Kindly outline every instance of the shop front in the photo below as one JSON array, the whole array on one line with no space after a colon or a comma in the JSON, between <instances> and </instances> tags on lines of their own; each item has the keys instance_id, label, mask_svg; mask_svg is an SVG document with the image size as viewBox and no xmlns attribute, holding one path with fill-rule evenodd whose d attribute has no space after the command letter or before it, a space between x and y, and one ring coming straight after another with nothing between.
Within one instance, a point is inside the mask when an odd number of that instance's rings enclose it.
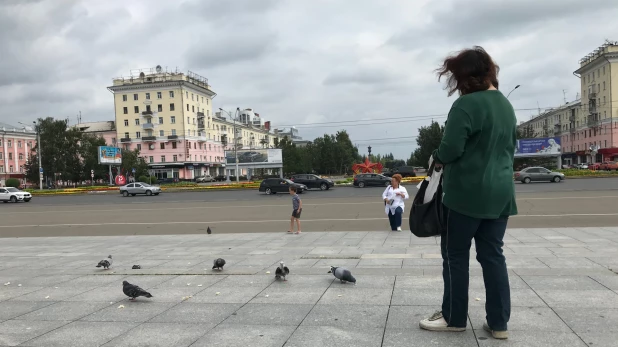
<instances>
[{"instance_id":1,"label":"shop front","mask_svg":"<svg viewBox=\"0 0 618 347\"><path fill-rule=\"evenodd\" d=\"M565 153L563 154L562 155L562 159L563 167L567 167L572 166L577 164L577 157L576 153Z\"/></svg>"},{"instance_id":2,"label":"shop front","mask_svg":"<svg viewBox=\"0 0 618 347\"><path fill-rule=\"evenodd\" d=\"M184 178L181 175L181 171L184 171L184 168L182 164L168 164L166 165L150 165L150 170L151 174L159 179L174 178L179 179Z\"/></svg>"},{"instance_id":3,"label":"shop front","mask_svg":"<svg viewBox=\"0 0 618 347\"><path fill-rule=\"evenodd\" d=\"M598 150L598 156L602 156L601 157L600 161L614 161L618 160L618 148L603 148Z\"/></svg>"}]
</instances>

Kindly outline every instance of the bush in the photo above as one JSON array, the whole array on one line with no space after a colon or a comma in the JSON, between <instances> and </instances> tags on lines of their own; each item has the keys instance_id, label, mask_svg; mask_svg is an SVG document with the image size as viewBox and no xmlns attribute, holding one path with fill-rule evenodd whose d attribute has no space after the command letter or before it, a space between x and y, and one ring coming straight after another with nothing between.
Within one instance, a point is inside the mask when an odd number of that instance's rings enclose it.
<instances>
[{"instance_id":1,"label":"bush","mask_svg":"<svg viewBox=\"0 0 618 347\"><path fill-rule=\"evenodd\" d=\"M147 176L139 176L138 179L139 182L149 183L149 177Z\"/></svg>"},{"instance_id":2,"label":"bush","mask_svg":"<svg viewBox=\"0 0 618 347\"><path fill-rule=\"evenodd\" d=\"M20 179L12 178L10 178L6 180L6 186L9 187L19 188L21 184L22 183L18 180Z\"/></svg>"},{"instance_id":3,"label":"bush","mask_svg":"<svg viewBox=\"0 0 618 347\"><path fill-rule=\"evenodd\" d=\"M618 176L618 172L614 171L591 170L581 169L565 169L563 170L558 170L556 171L561 172L566 175L564 176L570 177L593 176L607 176L609 175L614 176Z\"/></svg>"}]
</instances>

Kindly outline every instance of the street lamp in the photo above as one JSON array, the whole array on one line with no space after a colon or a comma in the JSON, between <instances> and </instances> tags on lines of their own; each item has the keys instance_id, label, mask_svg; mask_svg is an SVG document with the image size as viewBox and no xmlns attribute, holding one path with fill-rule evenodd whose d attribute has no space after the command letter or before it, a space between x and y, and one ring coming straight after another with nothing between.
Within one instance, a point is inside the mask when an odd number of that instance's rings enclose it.
<instances>
[{"instance_id":1,"label":"street lamp","mask_svg":"<svg viewBox=\"0 0 618 347\"><path fill-rule=\"evenodd\" d=\"M230 113L226 111L221 108L219 108L219 110L227 114L233 121L234 140L233 147L234 145L235 163L235 172L236 182L239 183L239 162L238 164L237 142L238 138L236 130L236 116L232 117ZM238 106L236 110L239 114L240 110Z\"/></svg>"},{"instance_id":2,"label":"street lamp","mask_svg":"<svg viewBox=\"0 0 618 347\"><path fill-rule=\"evenodd\" d=\"M41 161L41 150L40 135L39 126L38 126L36 121L33 121L34 128L36 132L37 136L37 144L38 150L37 148L37 153L39 168L39 189L43 191L43 173ZM18 122L18 123L23 125L26 126L24 123Z\"/></svg>"},{"instance_id":3,"label":"street lamp","mask_svg":"<svg viewBox=\"0 0 618 347\"><path fill-rule=\"evenodd\" d=\"M508 99L511 93L520 87L520 85L516 85L513 89L514 90L512 90L508 93L507 98Z\"/></svg>"},{"instance_id":4,"label":"street lamp","mask_svg":"<svg viewBox=\"0 0 618 347\"><path fill-rule=\"evenodd\" d=\"M368 146L368 156L372 155L371 154L371 151L372 147L370 146Z\"/></svg>"}]
</instances>

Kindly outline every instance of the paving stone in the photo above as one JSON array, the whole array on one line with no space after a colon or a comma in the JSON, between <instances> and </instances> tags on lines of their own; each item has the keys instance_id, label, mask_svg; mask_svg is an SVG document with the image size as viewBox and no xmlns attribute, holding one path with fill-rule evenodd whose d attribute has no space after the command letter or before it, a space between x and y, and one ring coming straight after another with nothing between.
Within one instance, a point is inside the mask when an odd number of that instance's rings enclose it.
<instances>
[{"instance_id":1,"label":"paving stone","mask_svg":"<svg viewBox=\"0 0 618 347\"><path fill-rule=\"evenodd\" d=\"M302 323L302 325L311 326L331 326L343 328L362 329L384 328L386 324L386 319L389 312L389 307L385 305L316 305Z\"/></svg>"},{"instance_id":2,"label":"paving stone","mask_svg":"<svg viewBox=\"0 0 618 347\"><path fill-rule=\"evenodd\" d=\"M198 293L193 296L189 301L196 303L234 303L243 304L248 302L254 298L265 289L258 287L223 287L216 285L209 287Z\"/></svg>"},{"instance_id":3,"label":"paving stone","mask_svg":"<svg viewBox=\"0 0 618 347\"><path fill-rule=\"evenodd\" d=\"M578 334L581 339L590 347L603 346L615 346L618 339L618 332L603 332L605 333L597 332L593 332L591 333L582 333Z\"/></svg>"},{"instance_id":4,"label":"paving stone","mask_svg":"<svg viewBox=\"0 0 618 347\"><path fill-rule=\"evenodd\" d=\"M122 278L119 278L118 281L107 283L104 287L118 288L122 289L122 282L126 281L130 283L139 285L142 289L149 289L161 285L166 282L177 277L172 275L130 275L128 276L122 276Z\"/></svg>"},{"instance_id":5,"label":"paving stone","mask_svg":"<svg viewBox=\"0 0 618 347\"><path fill-rule=\"evenodd\" d=\"M464 332L452 333L442 333L426 331L418 328L418 322L413 322L412 327L405 329L386 329L384 336L383 347L401 347L399 346L414 347L441 346L458 347L467 347L478 346L473 332L469 329Z\"/></svg>"},{"instance_id":6,"label":"paving stone","mask_svg":"<svg viewBox=\"0 0 618 347\"><path fill-rule=\"evenodd\" d=\"M37 301L21 302L23 301L4 301L0 303L0 321L11 319L28 313L39 309L49 305L54 304L54 302L48 301L43 302Z\"/></svg>"},{"instance_id":7,"label":"paving stone","mask_svg":"<svg viewBox=\"0 0 618 347\"><path fill-rule=\"evenodd\" d=\"M382 343L382 338L384 333L384 329L358 329L342 328L330 326L300 326L291 336L285 346L288 347L313 347L317 346L324 347L380 347Z\"/></svg>"},{"instance_id":8,"label":"paving stone","mask_svg":"<svg viewBox=\"0 0 618 347\"><path fill-rule=\"evenodd\" d=\"M166 281L156 285L152 287L153 290L157 289L180 288L195 286L202 284L202 288L208 287L223 280L225 277L221 276L203 275L183 275L179 276L176 276ZM141 285L138 281L140 279L136 279L136 284Z\"/></svg>"},{"instance_id":9,"label":"paving stone","mask_svg":"<svg viewBox=\"0 0 618 347\"><path fill-rule=\"evenodd\" d=\"M529 289L511 289L510 292L511 306L532 307L547 307L547 305L533 290ZM469 306L484 306L486 302L486 293L484 289L470 289L469 294L469 300L470 298Z\"/></svg>"},{"instance_id":10,"label":"paving stone","mask_svg":"<svg viewBox=\"0 0 618 347\"><path fill-rule=\"evenodd\" d=\"M250 301L250 303L268 303L291 304L316 304L326 290L326 288L320 288L316 287L312 288L295 288L291 291L289 287L271 286L266 289Z\"/></svg>"},{"instance_id":11,"label":"paving stone","mask_svg":"<svg viewBox=\"0 0 618 347\"><path fill-rule=\"evenodd\" d=\"M522 347L526 346L543 347L584 347L588 346L574 333L562 332L513 332L509 334L509 340L497 340L492 338L488 333L481 329L475 329L479 347Z\"/></svg>"},{"instance_id":12,"label":"paving stone","mask_svg":"<svg viewBox=\"0 0 618 347\"><path fill-rule=\"evenodd\" d=\"M158 302L180 302L185 298L189 296L194 296L205 289L204 287L190 286L186 286L186 282L184 287L179 286L174 288L152 288L147 290L154 297L150 298L140 297L136 299L139 301L151 301L155 300ZM126 296L125 299L129 299Z\"/></svg>"},{"instance_id":13,"label":"paving stone","mask_svg":"<svg viewBox=\"0 0 618 347\"><path fill-rule=\"evenodd\" d=\"M199 303L183 302L153 318L150 322L163 323L176 323L199 324L218 324L240 308L242 306L238 304L203 304Z\"/></svg>"},{"instance_id":14,"label":"paving stone","mask_svg":"<svg viewBox=\"0 0 618 347\"><path fill-rule=\"evenodd\" d=\"M357 265L356 268L369 267L392 268L402 268L403 259L361 259Z\"/></svg>"},{"instance_id":15,"label":"paving stone","mask_svg":"<svg viewBox=\"0 0 618 347\"><path fill-rule=\"evenodd\" d=\"M78 287L74 288L70 287L45 287L33 292L20 296L10 299L13 301L62 301L66 299L73 298L85 292L89 291L93 289L92 287ZM102 299L97 301L108 301L104 299Z\"/></svg>"},{"instance_id":16,"label":"paving stone","mask_svg":"<svg viewBox=\"0 0 618 347\"><path fill-rule=\"evenodd\" d=\"M122 291L122 286L120 285L116 287L101 287L97 288L75 295L68 296L61 301L81 301L85 302L100 301L118 302L127 299L126 295ZM69 288L65 288L65 290Z\"/></svg>"},{"instance_id":17,"label":"paving stone","mask_svg":"<svg viewBox=\"0 0 618 347\"><path fill-rule=\"evenodd\" d=\"M612 290L617 291L618 291L618 275L611 275L607 276L593 275L591 277L602 285Z\"/></svg>"},{"instance_id":18,"label":"paving stone","mask_svg":"<svg viewBox=\"0 0 618 347\"><path fill-rule=\"evenodd\" d=\"M508 330L512 332L546 331L563 332L572 332L570 328L560 318L551 308L545 307L520 307L514 306L511 310L511 315L508 324ZM484 307L474 307L469 307L468 313L473 327L482 327L486 320L486 312Z\"/></svg>"},{"instance_id":19,"label":"paving stone","mask_svg":"<svg viewBox=\"0 0 618 347\"><path fill-rule=\"evenodd\" d=\"M130 301L122 303L123 308L119 308L121 304L115 304L95 312L80 319L81 321L104 322L126 322L139 323L147 321L176 305L176 303L161 303L149 301L137 301L133 302Z\"/></svg>"},{"instance_id":20,"label":"paving stone","mask_svg":"<svg viewBox=\"0 0 618 347\"><path fill-rule=\"evenodd\" d=\"M122 283L122 278L127 277L121 275L111 274L112 270L104 275L91 275L79 277L75 279L56 284L55 286L59 287L84 288L92 288L101 286L106 285L112 283Z\"/></svg>"},{"instance_id":21,"label":"paving stone","mask_svg":"<svg viewBox=\"0 0 618 347\"><path fill-rule=\"evenodd\" d=\"M51 305L47 306L40 309L18 317L15 319L33 321L70 321L79 319L94 312L102 309L110 305L109 302L57 302Z\"/></svg>"},{"instance_id":22,"label":"paving stone","mask_svg":"<svg viewBox=\"0 0 618 347\"><path fill-rule=\"evenodd\" d=\"M27 342L27 346L56 347L98 347L133 328L136 324L124 322L74 322L52 331L39 337Z\"/></svg>"},{"instance_id":23,"label":"paving stone","mask_svg":"<svg viewBox=\"0 0 618 347\"><path fill-rule=\"evenodd\" d=\"M15 285L5 286L0 287L0 301L8 300L23 296L28 294L39 290L44 287L18 287L16 283Z\"/></svg>"},{"instance_id":24,"label":"paving stone","mask_svg":"<svg viewBox=\"0 0 618 347\"><path fill-rule=\"evenodd\" d=\"M587 276L522 276L522 278L533 290L602 290L607 289L596 281Z\"/></svg>"},{"instance_id":25,"label":"paving stone","mask_svg":"<svg viewBox=\"0 0 618 347\"><path fill-rule=\"evenodd\" d=\"M435 307L423 306L391 306L388 315L387 330L393 329L396 330L403 329L414 330L418 330L420 321L431 316L436 310L440 309L439 305Z\"/></svg>"},{"instance_id":26,"label":"paving stone","mask_svg":"<svg viewBox=\"0 0 618 347\"><path fill-rule=\"evenodd\" d=\"M241 325L221 324L208 332L190 347L209 347L213 346L224 347L280 347L284 345L296 328L292 326Z\"/></svg>"},{"instance_id":27,"label":"paving stone","mask_svg":"<svg viewBox=\"0 0 618 347\"><path fill-rule=\"evenodd\" d=\"M225 287L245 287L249 286L254 287L260 287L263 289L267 287L274 282L274 273L271 275L262 274L258 275L243 275L229 276L216 283L220 286Z\"/></svg>"},{"instance_id":28,"label":"paving stone","mask_svg":"<svg viewBox=\"0 0 618 347\"><path fill-rule=\"evenodd\" d=\"M20 283L22 286L31 287L40 287L59 286L61 283L76 279L77 278L82 276L78 275L55 275L51 276L47 275L48 276L40 276L29 278L25 278L20 281L11 281L16 284Z\"/></svg>"},{"instance_id":29,"label":"paving stone","mask_svg":"<svg viewBox=\"0 0 618 347\"><path fill-rule=\"evenodd\" d=\"M31 321L10 320L0 323L0 345L5 346L16 346L24 342L32 339L64 325L70 323L63 321Z\"/></svg>"},{"instance_id":30,"label":"paving stone","mask_svg":"<svg viewBox=\"0 0 618 347\"><path fill-rule=\"evenodd\" d=\"M598 308L618 308L618 294L609 290L580 290L576 291L572 290L536 290L537 294L551 307L555 308L562 307Z\"/></svg>"},{"instance_id":31,"label":"paving stone","mask_svg":"<svg viewBox=\"0 0 618 347\"><path fill-rule=\"evenodd\" d=\"M431 306L439 308L442 303L443 289L439 287L437 288L401 288L395 287L392 297L392 305L400 305L423 306Z\"/></svg>"},{"instance_id":32,"label":"paving stone","mask_svg":"<svg viewBox=\"0 0 618 347\"><path fill-rule=\"evenodd\" d=\"M599 333L614 332L618 332L618 310L610 308L554 308L555 311L566 324L575 332L579 334L582 333L594 332Z\"/></svg>"},{"instance_id":33,"label":"paving stone","mask_svg":"<svg viewBox=\"0 0 618 347\"><path fill-rule=\"evenodd\" d=\"M298 326L308 314L313 305L289 304L254 304L248 303L224 321L223 324L244 325L283 325Z\"/></svg>"},{"instance_id":34,"label":"paving stone","mask_svg":"<svg viewBox=\"0 0 618 347\"><path fill-rule=\"evenodd\" d=\"M162 323L145 323L139 326L103 345L103 347L168 347L172 346L177 347L187 347L191 345L208 331L214 327L214 325L198 324L184 324Z\"/></svg>"},{"instance_id":35,"label":"paving stone","mask_svg":"<svg viewBox=\"0 0 618 347\"><path fill-rule=\"evenodd\" d=\"M389 305L391 301L391 296L392 292L388 290L369 288L361 288L357 286L350 286L346 288L341 287L341 288L332 287L327 290L317 304L332 305Z\"/></svg>"}]
</instances>

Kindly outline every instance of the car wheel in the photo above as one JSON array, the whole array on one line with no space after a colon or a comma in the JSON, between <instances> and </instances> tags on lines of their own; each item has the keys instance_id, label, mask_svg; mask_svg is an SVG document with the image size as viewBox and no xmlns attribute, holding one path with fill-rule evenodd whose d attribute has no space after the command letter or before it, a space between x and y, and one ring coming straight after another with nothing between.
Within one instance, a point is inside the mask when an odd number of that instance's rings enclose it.
<instances>
[{"instance_id":1,"label":"car wheel","mask_svg":"<svg viewBox=\"0 0 618 347\"><path fill-rule=\"evenodd\" d=\"M128 197L129 195L129 193L127 191L123 191L122 193L123 197Z\"/></svg>"},{"instance_id":2,"label":"car wheel","mask_svg":"<svg viewBox=\"0 0 618 347\"><path fill-rule=\"evenodd\" d=\"M10 202L15 203L17 202L17 198L15 196L11 196L10 198Z\"/></svg>"},{"instance_id":3,"label":"car wheel","mask_svg":"<svg viewBox=\"0 0 618 347\"><path fill-rule=\"evenodd\" d=\"M320 186L320 190L326 190L328 189L328 185L326 183L322 183Z\"/></svg>"},{"instance_id":4,"label":"car wheel","mask_svg":"<svg viewBox=\"0 0 618 347\"><path fill-rule=\"evenodd\" d=\"M272 192L271 188L266 188L265 192L267 196L268 195L271 195L272 193Z\"/></svg>"},{"instance_id":5,"label":"car wheel","mask_svg":"<svg viewBox=\"0 0 618 347\"><path fill-rule=\"evenodd\" d=\"M555 176L553 179L553 182L558 183L562 180L561 179L559 176Z\"/></svg>"},{"instance_id":6,"label":"car wheel","mask_svg":"<svg viewBox=\"0 0 618 347\"><path fill-rule=\"evenodd\" d=\"M523 179L523 183L527 183L526 184L531 182L531 179L528 177L527 177Z\"/></svg>"},{"instance_id":7,"label":"car wheel","mask_svg":"<svg viewBox=\"0 0 618 347\"><path fill-rule=\"evenodd\" d=\"M358 185L360 188L364 188L365 186L365 182L359 182Z\"/></svg>"},{"instance_id":8,"label":"car wheel","mask_svg":"<svg viewBox=\"0 0 618 347\"><path fill-rule=\"evenodd\" d=\"M148 190L147 189L146 194L147 196L151 196L152 195L152 191Z\"/></svg>"}]
</instances>

